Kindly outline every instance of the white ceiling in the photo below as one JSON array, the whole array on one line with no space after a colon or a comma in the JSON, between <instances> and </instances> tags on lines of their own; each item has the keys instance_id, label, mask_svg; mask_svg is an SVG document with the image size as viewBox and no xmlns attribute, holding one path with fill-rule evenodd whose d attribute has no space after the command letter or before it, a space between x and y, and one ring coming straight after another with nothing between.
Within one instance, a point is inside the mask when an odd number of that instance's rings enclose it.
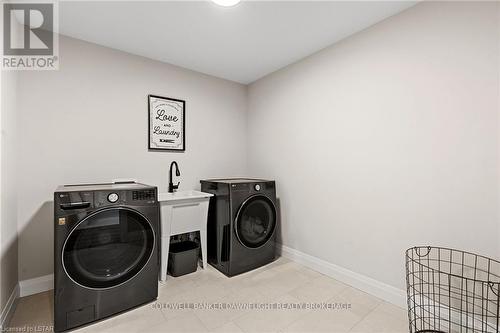
<instances>
[{"instance_id":1,"label":"white ceiling","mask_svg":"<svg viewBox=\"0 0 500 333\"><path fill-rule=\"evenodd\" d=\"M211 75L246 84L254 81L274 71L292 63L414 5L416 1L257 1L243 0L239 5L227 8L218 6L208 1L69 1L60 3L60 33L69 36L176 65Z\"/></svg>"}]
</instances>

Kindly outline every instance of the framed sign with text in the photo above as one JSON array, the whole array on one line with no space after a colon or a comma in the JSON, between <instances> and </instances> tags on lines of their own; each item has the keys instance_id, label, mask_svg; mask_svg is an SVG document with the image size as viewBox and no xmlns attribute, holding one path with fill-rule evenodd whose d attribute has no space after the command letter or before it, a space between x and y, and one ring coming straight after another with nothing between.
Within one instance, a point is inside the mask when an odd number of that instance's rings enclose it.
<instances>
[{"instance_id":1,"label":"framed sign with text","mask_svg":"<svg viewBox=\"0 0 500 333\"><path fill-rule=\"evenodd\" d=\"M149 150L162 150L185 151L185 101L181 100L152 95L148 95L149 128L148 132L149 140Z\"/></svg>"}]
</instances>

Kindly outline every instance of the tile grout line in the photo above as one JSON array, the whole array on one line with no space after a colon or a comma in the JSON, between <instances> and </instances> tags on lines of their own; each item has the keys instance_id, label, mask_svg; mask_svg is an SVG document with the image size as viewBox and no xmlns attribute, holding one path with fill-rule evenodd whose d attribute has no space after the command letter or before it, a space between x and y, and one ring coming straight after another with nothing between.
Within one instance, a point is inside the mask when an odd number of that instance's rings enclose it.
<instances>
[{"instance_id":1,"label":"tile grout line","mask_svg":"<svg viewBox=\"0 0 500 333\"><path fill-rule=\"evenodd\" d=\"M282 333L288 328L298 321L303 319L306 315L312 312L312 310L307 310L302 316L294 320L285 327L277 332ZM328 299L326 302L328 302L336 297L337 297L343 293L349 286L346 285L346 288L343 289L338 291L334 297ZM328 276L318 273L328 278L337 282L338 281ZM300 286L296 288L292 290L292 291L298 288L300 288ZM313 278L312 280L316 279L317 278ZM321 277L316 277L319 278L323 278Z\"/></svg>"},{"instance_id":2,"label":"tile grout line","mask_svg":"<svg viewBox=\"0 0 500 333\"><path fill-rule=\"evenodd\" d=\"M362 316L360 320L355 323L349 330L348 332L352 332L353 329L360 323L365 320L368 316L369 315L373 312L384 303L378 303L373 309L369 311L363 316Z\"/></svg>"}]
</instances>

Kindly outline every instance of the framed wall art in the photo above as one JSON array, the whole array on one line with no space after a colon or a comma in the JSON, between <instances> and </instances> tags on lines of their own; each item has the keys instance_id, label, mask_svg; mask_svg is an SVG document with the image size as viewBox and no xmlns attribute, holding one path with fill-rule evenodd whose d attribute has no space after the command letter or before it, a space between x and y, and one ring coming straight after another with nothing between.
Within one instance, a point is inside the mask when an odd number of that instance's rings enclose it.
<instances>
[{"instance_id":1,"label":"framed wall art","mask_svg":"<svg viewBox=\"0 0 500 333\"><path fill-rule=\"evenodd\" d=\"M181 100L153 95L148 95L148 104L149 126L148 134L149 140L149 150L155 150L178 151L185 151L185 101Z\"/></svg>"}]
</instances>

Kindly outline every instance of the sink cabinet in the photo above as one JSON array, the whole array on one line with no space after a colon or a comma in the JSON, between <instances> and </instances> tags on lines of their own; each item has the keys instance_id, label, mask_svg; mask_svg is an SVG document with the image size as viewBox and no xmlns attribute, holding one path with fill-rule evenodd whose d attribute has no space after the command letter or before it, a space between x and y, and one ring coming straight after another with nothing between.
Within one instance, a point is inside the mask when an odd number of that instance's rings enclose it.
<instances>
[{"instance_id":1,"label":"sink cabinet","mask_svg":"<svg viewBox=\"0 0 500 333\"><path fill-rule=\"evenodd\" d=\"M210 198L213 194L197 191L181 191L179 192L159 194L158 198L160 205L161 233L160 270L160 280L164 282L167 278L168 257L170 241L170 236L199 231L200 233L200 238L202 258L202 267L206 269L207 261L207 222L209 203Z\"/></svg>"}]
</instances>

